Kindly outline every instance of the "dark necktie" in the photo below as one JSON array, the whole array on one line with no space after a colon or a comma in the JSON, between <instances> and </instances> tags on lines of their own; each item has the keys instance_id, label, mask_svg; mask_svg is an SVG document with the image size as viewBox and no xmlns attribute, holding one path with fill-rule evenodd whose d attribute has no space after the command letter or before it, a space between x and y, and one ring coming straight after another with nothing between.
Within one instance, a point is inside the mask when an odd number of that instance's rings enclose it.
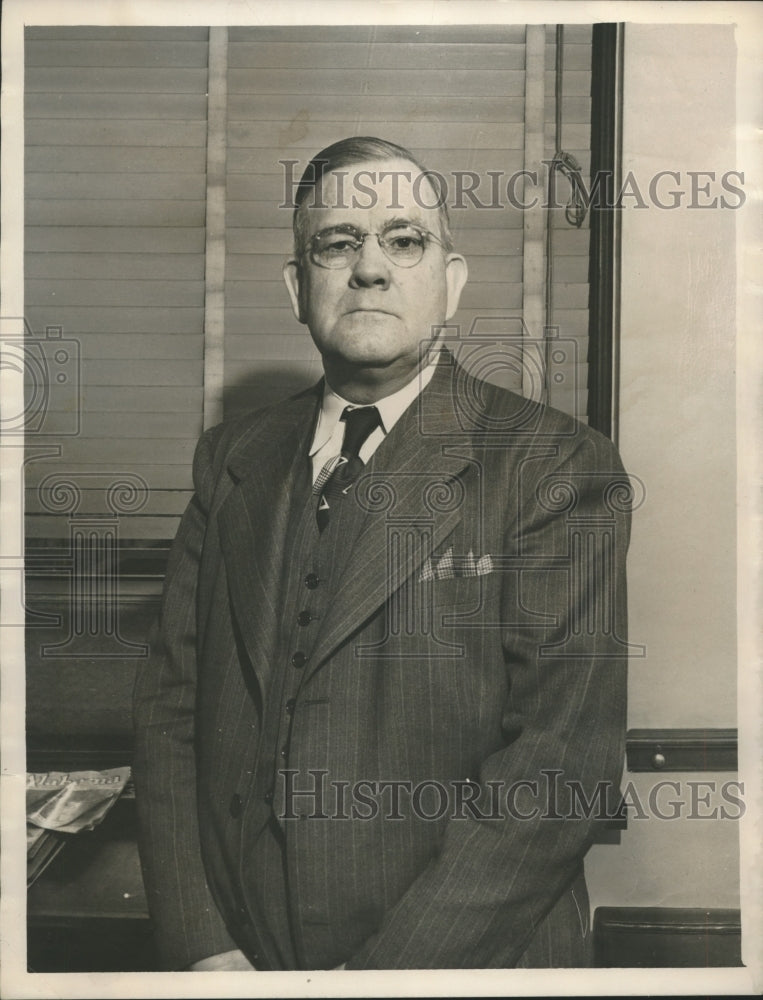
<instances>
[{"instance_id":1,"label":"dark necktie","mask_svg":"<svg viewBox=\"0 0 763 1000\"><path fill-rule=\"evenodd\" d=\"M342 451L338 462L322 489L317 510L317 521L319 530L323 531L329 522L331 505L345 495L360 473L364 465L359 456L360 450L370 435L381 423L381 417L375 406L352 408L346 407L340 418L345 424Z\"/></svg>"}]
</instances>

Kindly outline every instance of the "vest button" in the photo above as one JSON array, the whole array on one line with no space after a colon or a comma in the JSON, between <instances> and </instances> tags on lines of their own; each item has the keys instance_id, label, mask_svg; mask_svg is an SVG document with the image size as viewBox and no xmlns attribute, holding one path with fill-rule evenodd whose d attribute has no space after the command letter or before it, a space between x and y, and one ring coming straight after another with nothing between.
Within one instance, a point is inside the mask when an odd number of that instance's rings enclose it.
<instances>
[{"instance_id":1,"label":"vest button","mask_svg":"<svg viewBox=\"0 0 763 1000\"><path fill-rule=\"evenodd\" d=\"M299 613L297 617L298 624L301 626L307 626L313 619L313 617L309 611L304 610Z\"/></svg>"},{"instance_id":2,"label":"vest button","mask_svg":"<svg viewBox=\"0 0 763 1000\"><path fill-rule=\"evenodd\" d=\"M319 580L318 576L314 573L309 573L304 577L304 582L306 587L311 590L316 589L319 585Z\"/></svg>"},{"instance_id":3,"label":"vest button","mask_svg":"<svg viewBox=\"0 0 763 1000\"><path fill-rule=\"evenodd\" d=\"M242 800L239 794L235 793L231 798L229 806L229 813L233 819L237 819L241 816L242 810Z\"/></svg>"},{"instance_id":4,"label":"vest button","mask_svg":"<svg viewBox=\"0 0 763 1000\"><path fill-rule=\"evenodd\" d=\"M269 789L264 796L265 803L269 805L272 804L274 797L274 793L272 789Z\"/></svg>"},{"instance_id":5,"label":"vest button","mask_svg":"<svg viewBox=\"0 0 763 1000\"><path fill-rule=\"evenodd\" d=\"M299 651L292 655L291 662L293 666L298 669L302 668L305 664L307 659L306 655L303 652Z\"/></svg>"}]
</instances>

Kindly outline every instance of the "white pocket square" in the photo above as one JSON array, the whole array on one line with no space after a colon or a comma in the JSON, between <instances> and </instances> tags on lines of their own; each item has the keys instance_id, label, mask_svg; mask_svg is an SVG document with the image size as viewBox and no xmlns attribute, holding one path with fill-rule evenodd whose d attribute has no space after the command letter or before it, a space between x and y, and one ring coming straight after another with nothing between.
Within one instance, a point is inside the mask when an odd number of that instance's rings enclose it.
<instances>
[{"instance_id":1,"label":"white pocket square","mask_svg":"<svg viewBox=\"0 0 763 1000\"><path fill-rule=\"evenodd\" d=\"M440 557L428 557L423 564L419 577L419 582L446 579L458 577L473 577L486 575L492 572L494 568L492 558L490 554L475 556L471 549L466 555L454 555L452 547L446 550Z\"/></svg>"}]
</instances>

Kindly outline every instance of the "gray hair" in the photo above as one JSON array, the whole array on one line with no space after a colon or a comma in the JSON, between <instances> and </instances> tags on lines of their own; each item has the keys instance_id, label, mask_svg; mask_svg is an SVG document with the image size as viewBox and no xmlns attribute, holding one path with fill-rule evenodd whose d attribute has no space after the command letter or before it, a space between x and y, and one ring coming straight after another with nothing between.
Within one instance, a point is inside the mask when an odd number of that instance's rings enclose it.
<instances>
[{"instance_id":1,"label":"gray hair","mask_svg":"<svg viewBox=\"0 0 763 1000\"><path fill-rule=\"evenodd\" d=\"M393 159L406 160L418 167L429 180L436 195L440 226L440 237L446 252L451 252L453 245L446 196L441 175L427 168L407 149L394 143L379 138L366 136L351 136L330 145L316 154L306 167L295 193L293 219L294 244L297 255L304 251L307 240L307 219L308 197L318 189L325 175L340 168L368 161L384 162Z\"/></svg>"}]
</instances>

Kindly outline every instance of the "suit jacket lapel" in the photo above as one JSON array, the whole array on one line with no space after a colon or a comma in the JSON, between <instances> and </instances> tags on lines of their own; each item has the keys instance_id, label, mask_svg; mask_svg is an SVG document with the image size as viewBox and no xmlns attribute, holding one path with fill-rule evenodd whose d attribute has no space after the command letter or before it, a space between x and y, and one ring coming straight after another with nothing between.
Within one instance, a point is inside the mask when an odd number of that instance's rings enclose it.
<instances>
[{"instance_id":1,"label":"suit jacket lapel","mask_svg":"<svg viewBox=\"0 0 763 1000\"><path fill-rule=\"evenodd\" d=\"M308 674L312 674L338 645L394 593L412 573L416 572L431 553L456 528L463 516L464 481L472 474L473 453L469 436L459 424L453 397L454 372L445 356L429 385L403 415L373 457L353 489L355 502L364 510L363 520L312 655ZM393 548L390 543L393 533L405 534L405 545Z\"/></svg>"},{"instance_id":2,"label":"suit jacket lapel","mask_svg":"<svg viewBox=\"0 0 763 1000\"><path fill-rule=\"evenodd\" d=\"M264 417L248 437L242 438L228 458L228 471L236 485L219 509L218 520L221 548L228 578L230 598L239 632L264 695L275 650L281 613L277 606L283 562L284 540L289 518L292 489L307 460L308 445L317 415L321 384L292 400L285 414L282 409L272 418Z\"/></svg>"}]
</instances>

